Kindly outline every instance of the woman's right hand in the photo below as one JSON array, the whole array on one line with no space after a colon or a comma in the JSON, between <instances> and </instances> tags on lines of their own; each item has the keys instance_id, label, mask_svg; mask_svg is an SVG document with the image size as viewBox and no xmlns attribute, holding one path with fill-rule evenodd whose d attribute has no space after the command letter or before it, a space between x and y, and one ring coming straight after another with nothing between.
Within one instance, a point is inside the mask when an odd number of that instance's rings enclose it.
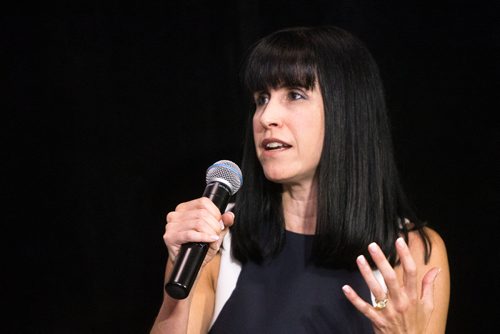
<instances>
[{"instance_id":1,"label":"woman's right hand","mask_svg":"<svg viewBox=\"0 0 500 334\"><path fill-rule=\"evenodd\" d=\"M168 213L166 217L167 222L163 238L168 250L169 259L173 264L182 244L190 242L204 242L209 244L209 248L202 266L209 262L217 253L225 235L234 221L234 214L231 212L227 212L222 215L219 210L211 200L204 197L179 204L174 211Z\"/></svg>"}]
</instances>

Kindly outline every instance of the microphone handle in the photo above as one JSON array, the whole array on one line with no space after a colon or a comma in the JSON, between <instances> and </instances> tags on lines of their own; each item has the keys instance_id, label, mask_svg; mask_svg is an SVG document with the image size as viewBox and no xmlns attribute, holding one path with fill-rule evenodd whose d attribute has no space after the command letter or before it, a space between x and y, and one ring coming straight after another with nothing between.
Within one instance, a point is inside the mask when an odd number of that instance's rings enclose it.
<instances>
[{"instance_id":1,"label":"microphone handle","mask_svg":"<svg viewBox=\"0 0 500 334\"><path fill-rule=\"evenodd\" d=\"M182 245L176 260L169 280L164 287L166 291L173 299L184 299L189 295L190 291L209 248L208 243L196 242L191 242ZM224 212L230 197L230 192L226 186L219 182L213 182L206 186L203 196L209 198L219 209L222 214Z\"/></svg>"}]
</instances>

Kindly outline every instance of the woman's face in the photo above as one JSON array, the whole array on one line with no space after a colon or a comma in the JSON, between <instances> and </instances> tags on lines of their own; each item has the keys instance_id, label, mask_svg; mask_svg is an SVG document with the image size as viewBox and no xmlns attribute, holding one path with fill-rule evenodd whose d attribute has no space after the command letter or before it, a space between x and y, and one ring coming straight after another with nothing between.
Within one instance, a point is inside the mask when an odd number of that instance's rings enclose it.
<instances>
[{"instance_id":1,"label":"woman's face","mask_svg":"<svg viewBox=\"0 0 500 334\"><path fill-rule=\"evenodd\" d=\"M313 89L309 90L299 87L284 87L255 93L254 98L256 105L256 109L253 119L253 131L257 156L263 168L266 178L271 181L284 184L311 184L314 178L315 172L319 162L323 145L324 133L324 110L322 96L317 82Z\"/></svg>"}]
</instances>

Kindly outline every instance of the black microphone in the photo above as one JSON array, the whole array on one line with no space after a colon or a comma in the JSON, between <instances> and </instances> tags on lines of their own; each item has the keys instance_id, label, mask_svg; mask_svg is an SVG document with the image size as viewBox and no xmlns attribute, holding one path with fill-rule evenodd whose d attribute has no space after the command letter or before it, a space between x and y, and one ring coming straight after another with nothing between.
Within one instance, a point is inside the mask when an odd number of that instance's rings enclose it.
<instances>
[{"instance_id":1,"label":"black microphone","mask_svg":"<svg viewBox=\"0 0 500 334\"><path fill-rule=\"evenodd\" d=\"M165 290L172 298L179 299L184 299L189 295L190 291L209 248L208 243L195 242L191 242L182 245L174 264L173 270L169 280L165 286ZM224 213L230 197L238 191L243 181L240 168L234 163L228 160L219 160L208 168L206 174L206 187L203 196L208 198L217 206L221 213Z\"/></svg>"}]
</instances>

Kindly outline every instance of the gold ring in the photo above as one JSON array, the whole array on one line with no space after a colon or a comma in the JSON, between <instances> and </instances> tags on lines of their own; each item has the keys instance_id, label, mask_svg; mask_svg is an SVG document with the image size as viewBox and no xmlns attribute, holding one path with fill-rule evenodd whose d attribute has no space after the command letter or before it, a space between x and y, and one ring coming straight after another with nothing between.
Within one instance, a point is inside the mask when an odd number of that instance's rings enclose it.
<instances>
[{"instance_id":1,"label":"gold ring","mask_svg":"<svg viewBox=\"0 0 500 334\"><path fill-rule=\"evenodd\" d=\"M374 308L377 310L382 310L386 308L388 302L388 298L387 297L381 300L375 300L375 303Z\"/></svg>"}]
</instances>

